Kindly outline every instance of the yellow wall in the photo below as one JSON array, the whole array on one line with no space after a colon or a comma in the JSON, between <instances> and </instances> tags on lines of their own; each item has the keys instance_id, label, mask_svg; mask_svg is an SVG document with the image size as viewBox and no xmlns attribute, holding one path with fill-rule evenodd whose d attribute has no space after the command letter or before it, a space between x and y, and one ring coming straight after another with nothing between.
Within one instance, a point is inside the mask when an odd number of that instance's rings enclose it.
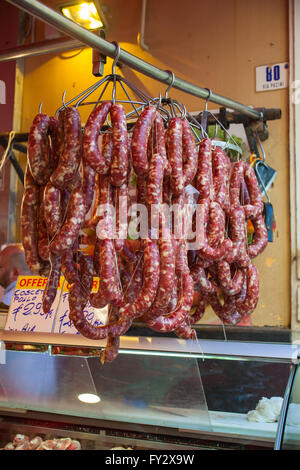
<instances>
[{"instance_id":1,"label":"yellow wall","mask_svg":"<svg viewBox=\"0 0 300 470\"><path fill-rule=\"evenodd\" d=\"M137 0L108 0L111 27L106 39L111 41L118 40L122 48L165 70L172 70L179 77L203 87L207 87L218 93L254 107L281 108L283 119L269 122L270 137L264 144L268 163L278 171L274 186L269 192L275 211L277 226L275 240L255 262L260 272L260 302L251 319L251 324L257 326L279 326L288 327L290 323L290 251L289 214L289 185L288 158L289 152L288 129L288 89L256 93L255 88L255 67L262 65L288 61L288 0L232 0L208 2L191 0L148 0L146 22L145 41L149 48L149 53L141 50L136 41L140 26L141 1ZM22 130L27 131L42 101L43 111L52 115L61 104L61 97L65 89L67 100L97 81L91 74L91 49L64 53L58 56L50 55L25 59L25 69ZM124 67L121 72L130 81L154 96L165 92L166 86ZM189 111L198 111L203 109L205 102L173 89L169 95L184 103ZM203 319L204 324L215 318L208 312ZM104 74L110 73L112 61L108 59ZM82 117L84 122L89 110L83 106ZM55 1L47 2L53 6Z\"/></svg>"}]
</instances>

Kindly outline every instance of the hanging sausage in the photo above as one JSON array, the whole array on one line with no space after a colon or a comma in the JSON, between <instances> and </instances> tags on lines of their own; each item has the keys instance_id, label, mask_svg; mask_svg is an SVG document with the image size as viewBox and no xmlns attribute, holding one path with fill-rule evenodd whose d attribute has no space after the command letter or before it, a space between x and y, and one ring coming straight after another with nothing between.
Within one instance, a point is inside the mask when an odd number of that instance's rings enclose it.
<instances>
[{"instance_id":1,"label":"hanging sausage","mask_svg":"<svg viewBox=\"0 0 300 470\"><path fill-rule=\"evenodd\" d=\"M256 309L259 293L259 282L257 269L251 261L265 249L268 242L267 231L264 223L262 195L252 167L245 161L232 162L223 150L206 137L197 143L186 115L162 112L161 105L154 101L144 103L131 132L128 131L127 118L124 106L114 101L101 101L89 115L82 133L80 115L77 107L64 106L56 119L40 113L34 118L28 141L28 160L22 209L22 238L28 265L35 274L48 277L43 299L43 310L48 313L54 300L61 273L70 285L69 297L70 319L81 334L92 339L107 339L107 346L101 355L102 362L114 360L118 352L120 334L124 336L136 318L142 321L151 329L161 332L172 332L180 338L195 339L195 330L191 327L202 318L209 304L224 324L236 324ZM147 224L146 235L134 241L127 238L128 222L129 181L133 174L136 179L136 201L147 209ZM189 184L198 192L198 206L202 212L203 241L190 252L185 230L188 214ZM96 308L109 306L108 325L94 326L84 317L84 308L89 301ZM93 258L80 250L81 230L86 227L95 232ZM252 243L247 240L247 220L252 222L255 231ZM92 293L92 276L100 276L99 291ZM176 217L172 212L175 206L178 210ZM198 301L193 308L195 293ZM107 118L110 124L103 130Z\"/></svg>"}]
</instances>

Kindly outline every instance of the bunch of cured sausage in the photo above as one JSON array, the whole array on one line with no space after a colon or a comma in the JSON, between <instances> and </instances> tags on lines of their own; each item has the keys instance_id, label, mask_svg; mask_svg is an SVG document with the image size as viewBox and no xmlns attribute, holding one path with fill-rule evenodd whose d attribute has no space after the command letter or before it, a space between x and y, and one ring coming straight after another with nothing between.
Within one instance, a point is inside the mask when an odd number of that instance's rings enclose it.
<instances>
[{"instance_id":1,"label":"bunch of cured sausage","mask_svg":"<svg viewBox=\"0 0 300 470\"><path fill-rule=\"evenodd\" d=\"M107 339L107 345L102 354L102 361L112 361L117 354L120 336L125 334L135 319L145 322L151 329L162 332L174 332L177 336L193 340L196 334L191 326L201 318L209 304L222 322L235 324L255 309L258 299L258 272L251 260L264 250L268 240L263 215L263 203L256 177L250 165L242 161L232 163L220 146L213 148L209 138L202 140L198 149L188 121L185 117L171 117L165 122L156 106L146 104L129 134L124 109L121 104L104 101L92 111L83 129L78 109L65 106L56 118L39 113L33 121L28 140L28 157L21 217L23 241L28 266L35 274L49 277L43 298L43 308L46 313L52 307L61 273L70 285L69 296L70 319L81 334L91 339ZM162 209L152 213L153 208L177 206L185 214L189 196L187 189L191 184L197 191L197 206L201 208L201 222L204 235L201 245L192 250L183 231L176 235L176 221L166 222ZM136 181L136 202L147 208L148 229L137 241L128 240L128 204L130 197L129 186L133 174ZM95 308L108 307L108 323L103 326L90 325L83 313L88 301ZM81 237L85 227L94 233L94 250L89 255L81 249ZM247 242L247 220L252 221L255 231L253 243L249 246ZM100 278L98 291L92 293L93 276ZM154 237L153 221L155 217L157 230ZM106 121L111 123L104 133L103 128ZM197 301L196 308L192 308L196 294Z\"/></svg>"}]
</instances>

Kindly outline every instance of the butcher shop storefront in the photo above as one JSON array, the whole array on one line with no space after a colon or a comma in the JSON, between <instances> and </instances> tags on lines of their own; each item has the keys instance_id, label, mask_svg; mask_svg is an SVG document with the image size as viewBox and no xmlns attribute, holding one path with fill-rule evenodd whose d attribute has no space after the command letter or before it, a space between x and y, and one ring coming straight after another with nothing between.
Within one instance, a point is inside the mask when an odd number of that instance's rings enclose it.
<instances>
[{"instance_id":1,"label":"butcher shop storefront","mask_svg":"<svg viewBox=\"0 0 300 470\"><path fill-rule=\"evenodd\" d=\"M213 3L146 0L111 1L4 0L0 7L0 450L101 450L104 464L141 466L141 454L151 464L198 464L200 450L300 450L300 338L299 293L300 283L299 94L300 6L297 0L230 1Z\"/></svg>"}]
</instances>

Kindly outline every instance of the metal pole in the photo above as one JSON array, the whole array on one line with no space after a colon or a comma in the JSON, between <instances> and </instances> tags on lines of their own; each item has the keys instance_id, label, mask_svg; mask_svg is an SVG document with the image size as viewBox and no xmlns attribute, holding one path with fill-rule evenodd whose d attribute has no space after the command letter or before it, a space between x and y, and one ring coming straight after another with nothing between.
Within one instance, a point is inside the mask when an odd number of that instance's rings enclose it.
<instances>
[{"instance_id":1,"label":"metal pole","mask_svg":"<svg viewBox=\"0 0 300 470\"><path fill-rule=\"evenodd\" d=\"M77 24L50 8L36 0L6 0L10 3L22 9L28 13L47 23L62 32L93 48L98 50L107 56L114 58L117 50L116 45L105 40ZM264 114L240 103L197 86L179 78L175 77L173 87L199 98L206 99L221 106L235 110L255 119L262 119ZM143 74L166 84L172 83L172 76L168 71L164 71L121 49L119 57L120 62Z\"/></svg>"},{"instance_id":2,"label":"metal pole","mask_svg":"<svg viewBox=\"0 0 300 470\"><path fill-rule=\"evenodd\" d=\"M0 62L6 62L32 56L51 53L56 53L60 52L74 49L85 48L86 46L77 40L68 38L58 38L60 39L47 40L27 45L23 45L1 51L0 52Z\"/></svg>"}]
</instances>

